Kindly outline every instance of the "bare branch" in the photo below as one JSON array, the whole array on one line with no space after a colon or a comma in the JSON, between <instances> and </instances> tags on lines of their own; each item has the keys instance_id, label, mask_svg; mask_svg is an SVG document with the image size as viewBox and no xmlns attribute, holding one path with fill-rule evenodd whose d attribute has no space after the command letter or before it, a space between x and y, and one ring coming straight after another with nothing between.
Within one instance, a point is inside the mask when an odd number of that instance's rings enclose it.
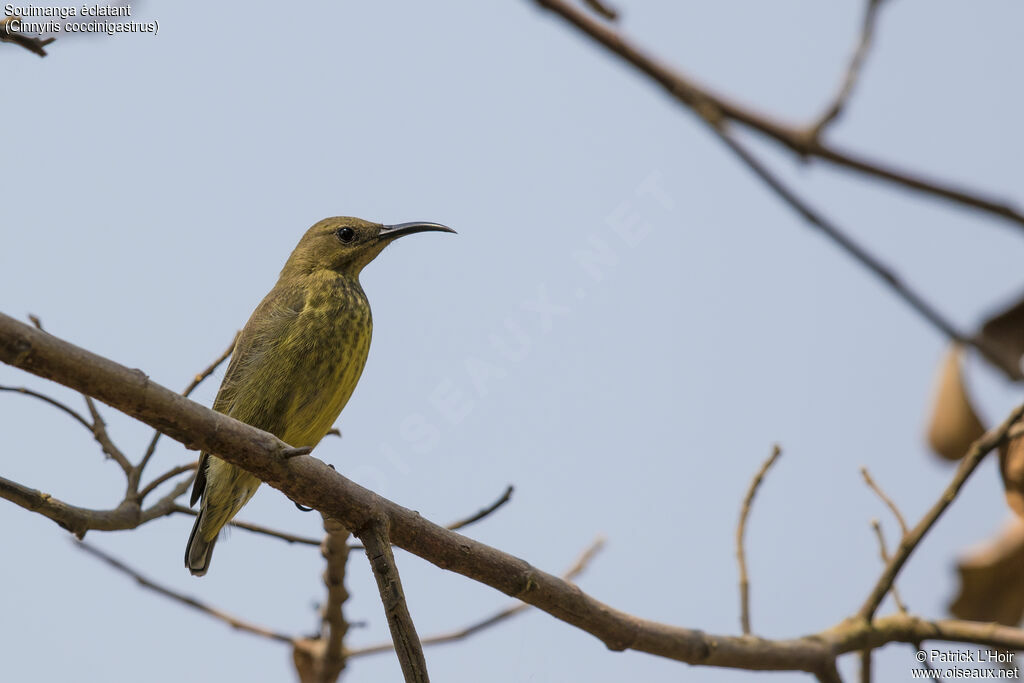
<instances>
[{"instance_id":1,"label":"bare branch","mask_svg":"<svg viewBox=\"0 0 1024 683\"><path fill-rule=\"evenodd\" d=\"M455 642L465 639L479 632L508 620L512 617L530 609L530 605L523 603L516 603L490 616L456 630L428 637L422 639L423 646L427 646ZM599 551L604 547L605 540L599 537L581 554L574 564L561 577L566 581L574 581L586 568ZM347 657L350 658L393 651L395 645L391 642L387 642L347 651Z\"/></svg>"},{"instance_id":2,"label":"bare branch","mask_svg":"<svg viewBox=\"0 0 1024 683\"><path fill-rule=\"evenodd\" d=\"M890 558L887 548L887 545L881 525L878 520L872 520L871 524L879 544L879 553L883 564L889 564ZM904 614L908 614L907 608L900 596L897 588L894 583L890 592L899 612Z\"/></svg>"},{"instance_id":3,"label":"bare branch","mask_svg":"<svg viewBox=\"0 0 1024 683\"><path fill-rule=\"evenodd\" d=\"M17 29L12 29L14 24L20 24L21 18L17 16L11 16L0 19L0 42L7 42L19 45L24 48L44 58L47 54L44 48L55 41L56 37L50 37L45 39L38 37L25 35Z\"/></svg>"},{"instance_id":4,"label":"bare branch","mask_svg":"<svg viewBox=\"0 0 1024 683\"><path fill-rule=\"evenodd\" d=\"M813 209L790 189L724 128L714 126L721 140L790 207L879 279L902 300L951 341L973 346L997 368L1012 377L1003 366L998 351L990 347L986 339L965 334L919 294L901 281L897 275L835 224Z\"/></svg>"},{"instance_id":5,"label":"bare branch","mask_svg":"<svg viewBox=\"0 0 1024 683\"><path fill-rule=\"evenodd\" d=\"M251 532L264 535L282 540L290 544L296 544L320 547L322 542L320 540L291 534L255 524L232 519L229 523L230 526ZM185 514L195 517L198 513L191 508L181 505L176 504L171 511L175 513Z\"/></svg>"},{"instance_id":6,"label":"bare branch","mask_svg":"<svg viewBox=\"0 0 1024 683\"><path fill-rule=\"evenodd\" d=\"M294 643L294 638L285 634L247 622L223 611L209 606L202 602L161 585L147 578L135 570L96 547L90 544L80 541L75 544L80 549L100 559L118 571L134 579L139 585L226 623L235 629L274 640L290 644Z\"/></svg>"},{"instance_id":7,"label":"bare branch","mask_svg":"<svg viewBox=\"0 0 1024 683\"><path fill-rule=\"evenodd\" d=\"M327 596L322 611L321 637L325 645L322 663L323 674L322 678L325 683L336 679L345 666L344 638L349 629L349 625L343 613L343 606L349 596L344 584L345 573L349 550L347 546L349 531L339 521L324 516L324 527L326 534L323 545L323 553L326 563L323 579L327 590Z\"/></svg>"},{"instance_id":8,"label":"bare branch","mask_svg":"<svg viewBox=\"0 0 1024 683\"><path fill-rule=\"evenodd\" d=\"M126 497L116 508L108 510L87 509L71 505L43 492L0 477L0 498L8 500L32 512L38 513L50 519L79 538L83 538L89 530L110 531L132 529L154 519L170 514L174 511L175 499L186 491L191 482L187 480L181 482L166 496L144 511L137 501Z\"/></svg>"},{"instance_id":9,"label":"bare branch","mask_svg":"<svg viewBox=\"0 0 1024 683\"><path fill-rule=\"evenodd\" d=\"M860 679L861 683L872 683L872 649L866 649L861 652L860 663Z\"/></svg>"},{"instance_id":10,"label":"bare branch","mask_svg":"<svg viewBox=\"0 0 1024 683\"><path fill-rule=\"evenodd\" d=\"M804 127L787 125L726 98L698 84L691 78L650 55L608 25L567 0L532 0L535 4L554 13L658 83L677 101L706 118L708 109L716 113L713 117L735 122L754 130L781 144L801 158L817 158L853 171L985 212L1012 222L1019 228L1024 228L1024 214L1010 204L915 173L889 166L831 145L827 145L810 135Z\"/></svg>"},{"instance_id":11,"label":"bare branch","mask_svg":"<svg viewBox=\"0 0 1024 683\"><path fill-rule=\"evenodd\" d=\"M900 614L875 619L849 618L834 627L810 636L781 640L722 635L650 621L620 611L589 596L579 588L532 566L526 561L432 523L417 514L357 485L316 458L304 456L287 459L279 457L286 446L272 435L204 407L150 381L141 371L134 371L0 314L0 361L93 396L193 448L215 452L227 462L246 469L293 500L328 514L350 529L362 529L377 518L388 520L391 542L444 569L453 571L502 591L596 637L614 651L630 649L692 664L756 670L794 670L829 676L836 656L896 642L913 643L936 640L983 644L997 649L1024 650L1024 629L960 620L928 621ZM1000 445L1011 425L1024 411L1023 405L1000 427L975 443L943 498L897 549L863 612L872 613L916 545L953 498L983 455ZM174 507L173 491L154 506L167 505L165 515Z\"/></svg>"},{"instance_id":12,"label":"bare branch","mask_svg":"<svg viewBox=\"0 0 1024 683\"><path fill-rule=\"evenodd\" d=\"M133 468L128 459L112 441L106 429L106 424L95 405L94 401L90 396L83 394L87 407L92 418L91 430L95 439L100 445L103 452L118 464L130 480Z\"/></svg>"},{"instance_id":13,"label":"bare branch","mask_svg":"<svg viewBox=\"0 0 1024 683\"><path fill-rule=\"evenodd\" d=\"M115 446L106 430L106 425L98 411L91 397L85 394L83 396L92 421L87 420L79 413L61 402L43 394L20 387L0 387L0 391L13 391L37 398L58 408L73 418L81 424L89 431L100 446L104 454L118 464L129 479L129 491L135 490L131 482L132 467L126 456ZM28 317L35 328L41 332L46 333L40 317L30 313ZM10 22L0 22L1 31Z\"/></svg>"},{"instance_id":14,"label":"bare branch","mask_svg":"<svg viewBox=\"0 0 1024 683\"><path fill-rule=\"evenodd\" d=\"M350 532L343 525L329 517L323 516L325 536L321 549L326 562L323 580L327 589L327 597L320 611L321 617L320 631L316 636L297 641L292 654L301 683L332 683L337 680L347 663L348 654L344 646L344 638L350 626L343 613L343 606L349 596L344 584L349 549L347 543Z\"/></svg>"},{"instance_id":15,"label":"bare branch","mask_svg":"<svg viewBox=\"0 0 1024 683\"><path fill-rule=\"evenodd\" d=\"M401 666L406 683L428 683L429 679L421 644L408 609L391 546L386 518L368 520L368 524L355 532L364 545L374 573L398 658Z\"/></svg>"},{"instance_id":16,"label":"bare branch","mask_svg":"<svg viewBox=\"0 0 1024 683\"><path fill-rule=\"evenodd\" d=\"M903 537L909 533L909 529L904 517L897 506L890 497L885 494L873 479L866 467L861 467L860 471L865 482L876 494L890 510L893 514L897 521L901 530Z\"/></svg>"},{"instance_id":17,"label":"bare branch","mask_svg":"<svg viewBox=\"0 0 1024 683\"><path fill-rule=\"evenodd\" d=\"M196 470L199 461L194 461L188 464L177 466L166 472L156 478L140 491L139 496L140 501L145 499L145 497L163 483L178 475Z\"/></svg>"},{"instance_id":18,"label":"bare branch","mask_svg":"<svg viewBox=\"0 0 1024 683\"><path fill-rule=\"evenodd\" d=\"M473 524L483 519L491 514L508 502L509 502L514 491L514 486L509 485L498 499L493 503L487 507L480 510L473 515L464 519L454 522L446 527L450 530L456 530L464 528Z\"/></svg>"},{"instance_id":19,"label":"bare branch","mask_svg":"<svg viewBox=\"0 0 1024 683\"><path fill-rule=\"evenodd\" d=\"M840 87L829 106L816 123L812 125L810 135L812 139L818 139L828 125L836 120L841 113L853 91L873 41L879 10L884 0L866 0L865 12L857 45L850 59Z\"/></svg>"},{"instance_id":20,"label":"bare branch","mask_svg":"<svg viewBox=\"0 0 1024 683\"><path fill-rule=\"evenodd\" d=\"M33 397L45 402L61 410L77 421L91 433L93 432L92 424L79 413L65 404L44 394L29 389L25 387L20 387L4 386L0 385L0 391L7 392L14 392Z\"/></svg>"},{"instance_id":21,"label":"bare branch","mask_svg":"<svg viewBox=\"0 0 1024 683\"><path fill-rule=\"evenodd\" d=\"M858 614L860 618L870 621L881 602L892 586L897 575L923 538L956 497L964 484L986 455L1006 441L1010 429L1024 414L1024 404L1015 408L1000 426L988 432L973 444L961 462L953 479L938 500L915 527L902 538L895 552Z\"/></svg>"},{"instance_id":22,"label":"bare branch","mask_svg":"<svg viewBox=\"0 0 1024 683\"><path fill-rule=\"evenodd\" d=\"M749 583L744 546L746 525L747 521L755 495L762 482L765 475L781 455L781 448L777 444L773 446L771 455L766 459L752 480L743 501L736 534L736 549L739 572L741 619L742 632L747 636L751 633L749 610Z\"/></svg>"},{"instance_id":23,"label":"bare branch","mask_svg":"<svg viewBox=\"0 0 1024 683\"><path fill-rule=\"evenodd\" d=\"M196 375L182 393L183 396L190 396L193 391L206 379L216 371L218 367L230 357L237 341L240 332L236 332L231 343L209 366ZM162 433L156 430L137 468L140 474L154 454L159 440Z\"/></svg>"},{"instance_id":24,"label":"bare branch","mask_svg":"<svg viewBox=\"0 0 1024 683\"><path fill-rule=\"evenodd\" d=\"M509 502L514 491L514 486L509 485L498 499L493 503L487 507L482 509L470 516L461 520L451 523L445 527L452 531L464 528L487 517L508 502ZM355 550L360 551L364 550L363 546L356 544L349 545L350 550Z\"/></svg>"}]
</instances>

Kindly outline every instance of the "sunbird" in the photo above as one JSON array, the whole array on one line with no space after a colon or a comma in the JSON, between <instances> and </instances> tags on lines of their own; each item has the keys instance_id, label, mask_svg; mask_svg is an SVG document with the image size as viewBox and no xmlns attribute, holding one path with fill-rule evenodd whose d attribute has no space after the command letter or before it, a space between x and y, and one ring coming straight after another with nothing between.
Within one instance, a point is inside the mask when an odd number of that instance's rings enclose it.
<instances>
[{"instance_id":1,"label":"sunbird","mask_svg":"<svg viewBox=\"0 0 1024 683\"><path fill-rule=\"evenodd\" d=\"M397 237L425 231L456 232L438 223L420 222L384 225L350 217L330 217L315 224L305 233L283 267L277 283L256 308L237 339L229 365L212 409L268 432L294 447L314 447L329 432L352 394L364 367L370 346L372 327L370 306L358 278L363 268ZM206 574L219 532L253 496L261 482L257 477L205 451L200 456L190 502L192 506L201 498L202 502L185 550L185 565L194 576Z\"/></svg>"}]
</instances>

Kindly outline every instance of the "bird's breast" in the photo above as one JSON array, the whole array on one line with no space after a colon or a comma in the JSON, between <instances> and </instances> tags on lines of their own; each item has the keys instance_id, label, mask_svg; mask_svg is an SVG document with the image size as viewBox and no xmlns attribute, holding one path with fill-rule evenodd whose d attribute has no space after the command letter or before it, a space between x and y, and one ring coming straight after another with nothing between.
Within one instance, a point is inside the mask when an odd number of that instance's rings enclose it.
<instances>
[{"instance_id":1,"label":"bird's breast","mask_svg":"<svg viewBox=\"0 0 1024 683\"><path fill-rule=\"evenodd\" d=\"M285 350L300 369L291 380L288 404L281 439L294 446L315 445L333 425L355 389L367 359L372 333L372 318L366 296L356 287L330 288L311 294L292 324L292 333L288 335L290 348Z\"/></svg>"}]
</instances>

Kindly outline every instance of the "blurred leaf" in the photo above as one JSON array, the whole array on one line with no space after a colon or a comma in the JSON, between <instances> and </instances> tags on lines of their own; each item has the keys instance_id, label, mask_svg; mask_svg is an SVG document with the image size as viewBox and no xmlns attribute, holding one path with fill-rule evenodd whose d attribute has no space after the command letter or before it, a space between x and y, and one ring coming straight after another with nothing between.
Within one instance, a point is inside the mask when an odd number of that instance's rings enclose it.
<instances>
[{"instance_id":1,"label":"blurred leaf","mask_svg":"<svg viewBox=\"0 0 1024 683\"><path fill-rule=\"evenodd\" d=\"M979 341L992 351L1003 370L1014 380L1024 379L1024 374L1021 369L1021 359L1024 354L1024 296L1015 304L991 317L984 323L978 336Z\"/></svg>"},{"instance_id":2,"label":"blurred leaf","mask_svg":"<svg viewBox=\"0 0 1024 683\"><path fill-rule=\"evenodd\" d=\"M1024 521L1015 520L992 541L961 560L958 564L961 585L959 593L950 606L950 612L958 618L987 622L995 622L1009 626L1017 626L1024 615Z\"/></svg>"},{"instance_id":3,"label":"blurred leaf","mask_svg":"<svg viewBox=\"0 0 1024 683\"><path fill-rule=\"evenodd\" d=\"M927 433L928 443L937 454L949 460L957 460L964 456L972 443L983 435L985 430L968 397L963 379L961 363L963 348L955 344L949 350L940 365L930 422Z\"/></svg>"},{"instance_id":4,"label":"blurred leaf","mask_svg":"<svg viewBox=\"0 0 1024 683\"><path fill-rule=\"evenodd\" d=\"M1000 469L1003 481L1007 502L1012 510L1019 516L1024 518L1024 437L1019 437L1014 439L1007 445L1000 449Z\"/></svg>"}]
</instances>

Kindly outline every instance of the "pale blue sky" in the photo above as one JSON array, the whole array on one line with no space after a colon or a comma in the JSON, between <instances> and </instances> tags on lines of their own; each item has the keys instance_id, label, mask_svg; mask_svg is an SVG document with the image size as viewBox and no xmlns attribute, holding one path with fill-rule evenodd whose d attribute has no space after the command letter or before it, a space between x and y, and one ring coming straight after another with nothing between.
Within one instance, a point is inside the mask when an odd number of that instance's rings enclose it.
<instances>
[{"instance_id":1,"label":"pale blue sky","mask_svg":"<svg viewBox=\"0 0 1024 683\"><path fill-rule=\"evenodd\" d=\"M417 235L391 247L363 273L375 320L375 337L364 377L339 422L345 438L325 441L316 454L356 480L438 522L461 518L515 484L514 502L469 534L557 573L600 533L609 543L579 583L595 597L640 616L719 633L739 632L733 537L742 492L775 441L785 454L758 497L748 534L754 628L765 637L788 637L825 629L857 609L881 568L868 520L879 516L894 541L895 527L856 471L866 464L912 520L920 516L952 475L921 444L928 392L945 341L849 259L799 221L686 112L624 66L527 1L443 2L249 4L147 3L134 7L137 21L160 20L160 34L60 40L44 60L7 44L0 47L4 80L0 310L11 315L38 314L53 333L180 388L225 347L271 284L297 239L316 219L342 214L389 222L432 220L452 225L460 235ZM0 502L0 523L7 561L0 563L4 679L66 681L290 680L287 648L231 629L142 589L77 551L54 523ZM887 7L855 102L829 134L845 146L1023 203L1019 71L1024 6L1007 0L979 3L904 0ZM861 2L632 3L621 0L622 29L704 82L787 120L810 121L833 94L860 21ZM803 194L884 258L966 329L1019 292L1024 239L1008 224L816 165L802 167L766 142L745 138ZM191 519L174 516L130 533L91 533L87 539L164 583L254 622L302 635L312 631L321 590L319 553L236 531L220 544L209 576L193 580L181 564ZM600 641L534 611L461 644L427 650L435 681L747 681L763 674L693 668L641 654L607 652ZM0 394L4 475L81 506L110 507L119 502L124 479L81 428L41 403ZM899 586L913 611L937 618L954 592L953 556L994 532L1007 517L995 468L989 462L905 570ZM505 596L399 552L398 559L420 634L453 629L509 604ZM353 647L389 637L369 567L354 555L348 577ZM316 535L319 521L266 487L242 513L245 520ZM974 362L972 379L989 419L999 418L1020 396ZM345 681L400 680L393 656L353 660ZM149 431L108 409L112 434L133 455L144 449ZM911 648L892 645L877 656L887 681L910 677ZM595 280L577 253L603 243L615 261ZM154 474L195 456L167 439L153 461ZM0 382L68 394L19 371L0 366ZM493 338L511 340L510 326L529 338L514 355ZM639 220L644 234L625 241L613 226ZM209 405L221 374L195 395ZM537 302L555 304L557 315L540 315Z\"/></svg>"}]
</instances>

